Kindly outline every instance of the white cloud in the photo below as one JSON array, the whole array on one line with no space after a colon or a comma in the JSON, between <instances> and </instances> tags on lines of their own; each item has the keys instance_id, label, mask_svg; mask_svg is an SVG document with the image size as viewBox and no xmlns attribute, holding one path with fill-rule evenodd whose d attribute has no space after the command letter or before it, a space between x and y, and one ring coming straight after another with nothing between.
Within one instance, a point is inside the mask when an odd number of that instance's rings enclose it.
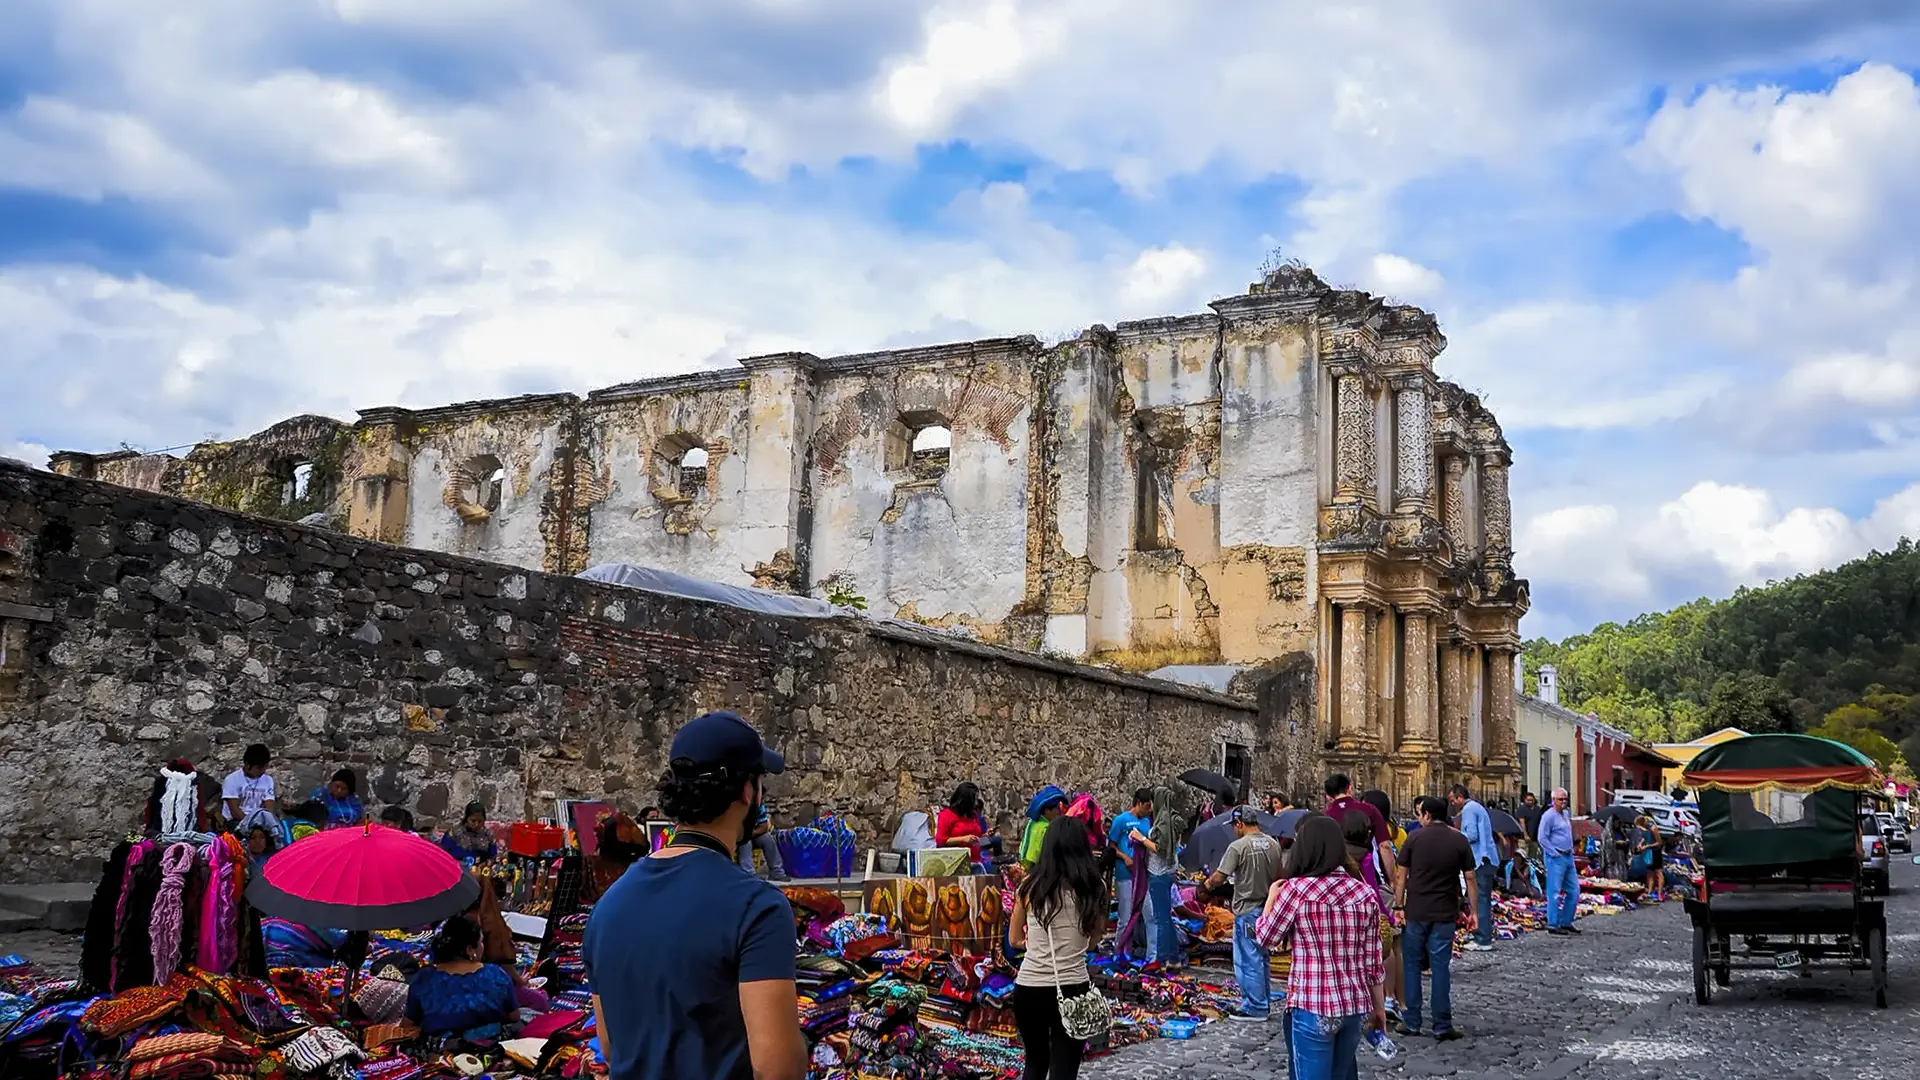
<instances>
[{"instance_id":1,"label":"white cloud","mask_svg":"<svg viewBox=\"0 0 1920 1080\"><path fill-rule=\"evenodd\" d=\"M1405 257L1390 253L1379 253L1370 260L1366 284L1369 289L1406 302L1418 302L1432 298L1444 289L1445 282L1440 274Z\"/></svg>"},{"instance_id":2,"label":"white cloud","mask_svg":"<svg viewBox=\"0 0 1920 1080\"><path fill-rule=\"evenodd\" d=\"M1781 507L1772 493L1757 487L1701 481L1667 503L1626 511L1612 504L1577 504L1532 514L1517 530L1515 561L1530 578L1604 608L1611 604L1654 605L1689 598L1662 595L1676 581L1687 581L1700 593L1722 596L1736 588L1825 569L1876 548L1889 549L1904 535L1920 541L1920 481L1878 501L1872 512L1856 521L1835 507Z\"/></svg>"},{"instance_id":3,"label":"white cloud","mask_svg":"<svg viewBox=\"0 0 1920 1080\"><path fill-rule=\"evenodd\" d=\"M1137 309L1189 303L1195 286L1204 278L1208 268L1207 261L1201 253L1177 244L1143 250L1128 268L1122 288L1122 296L1131 309Z\"/></svg>"},{"instance_id":4,"label":"white cloud","mask_svg":"<svg viewBox=\"0 0 1920 1080\"><path fill-rule=\"evenodd\" d=\"M897 62L884 78L879 103L886 114L916 136L934 133L985 92L1013 84L1025 68L1048 57L1060 42L1060 24L1007 0L994 0L984 5L957 5L927 16L924 41L916 54Z\"/></svg>"}]
</instances>

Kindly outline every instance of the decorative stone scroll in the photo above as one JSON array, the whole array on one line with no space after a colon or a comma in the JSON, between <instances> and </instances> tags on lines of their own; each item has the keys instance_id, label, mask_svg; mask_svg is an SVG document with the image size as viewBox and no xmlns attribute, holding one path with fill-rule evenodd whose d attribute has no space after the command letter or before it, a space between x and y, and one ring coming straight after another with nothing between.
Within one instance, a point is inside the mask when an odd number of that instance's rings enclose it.
<instances>
[{"instance_id":1,"label":"decorative stone scroll","mask_svg":"<svg viewBox=\"0 0 1920 1080\"><path fill-rule=\"evenodd\" d=\"M1376 459L1374 402L1364 377L1359 371L1347 371L1336 375L1336 433L1337 501L1372 502L1376 488Z\"/></svg>"},{"instance_id":2,"label":"decorative stone scroll","mask_svg":"<svg viewBox=\"0 0 1920 1080\"><path fill-rule=\"evenodd\" d=\"M1510 553L1511 549L1511 517L1508 482L1508 465L1496 457L1486 457L1481 461L1481 505L1485 547L1490 552Z\"/></svg>"},{"instance_id":3,"label":"decorative stone scroll","mask_svg":"<svg viewBox=\"0 0 1920 1080\"><path fill-rule=\"evenodd\" d=\"M1409 382L1396 389L1397 425L1396 456L1395 513L1402 514L1426 513L1432 511L1433 453L1431 430L1431 408L1424 383Z\"/></svg>"},{"instance_id":4,"label":"decorative stone scroll","mask_svg":"<svg viewBox=\"0 0 1920 1080\"><path fill-rule=\"evenodd\" d=\"M1469 528L1466 494L1467 459L1457 454L1449 454L1444 458L1443 513L1445 525L1453 541L1454 549L1459 556L1470 555L1475 548Z\"/></svg>"}]
</instances>

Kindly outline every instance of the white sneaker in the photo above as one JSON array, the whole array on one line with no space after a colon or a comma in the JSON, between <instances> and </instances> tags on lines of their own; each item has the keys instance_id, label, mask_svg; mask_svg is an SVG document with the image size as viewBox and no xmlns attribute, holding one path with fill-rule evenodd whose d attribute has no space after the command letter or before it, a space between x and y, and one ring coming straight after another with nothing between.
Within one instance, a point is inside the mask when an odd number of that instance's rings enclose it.
<instances>
[{"instance_id":1,"label":"white sneaker","mask_svg":"<svg viewBox=\"0 0 1920 1080\"><path fill-rule=\"evenodd\" d=\"M1476 952L1490 952L1495 950L1493 944L1484 944L1477 941L1470 941L1463 947L1465 951Z\"/></svg>"}]
</instances>

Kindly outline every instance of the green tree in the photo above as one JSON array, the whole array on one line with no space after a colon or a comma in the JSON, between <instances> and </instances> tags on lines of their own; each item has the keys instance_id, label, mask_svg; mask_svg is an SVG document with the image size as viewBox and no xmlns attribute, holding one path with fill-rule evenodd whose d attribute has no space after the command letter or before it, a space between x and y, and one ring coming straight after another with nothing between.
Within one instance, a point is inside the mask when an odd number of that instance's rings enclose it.
<instances>
[{"instance_id":1,"label":"green tree","mask_svg":"<svg viewBox=\"0 0 1920 1080\"><path fill-rule=\"evenodd\" d=\"M1871 758L1884 770L1889 770L1902 761L1902 753L1899 747L1878 730L1884 718L1878 711L1865 705L1856 703L1842 706L1827 715L1821 724L1808 730L1807 734L1828 739L1851 746Z\"/></svg>"},{"instance_id":2,"label":"green tree","mask_svg":"<svg viewBox=\"0 0 1920 1080\"><path fill-rule=\"evenodd\" d=\"M1709 692L1702 716L1708 731L1734 726L1751 734L1790 732L1796 727L1789 697L1772 679L1750 672L1721 676Z\"/></svg>"}]
</instances>

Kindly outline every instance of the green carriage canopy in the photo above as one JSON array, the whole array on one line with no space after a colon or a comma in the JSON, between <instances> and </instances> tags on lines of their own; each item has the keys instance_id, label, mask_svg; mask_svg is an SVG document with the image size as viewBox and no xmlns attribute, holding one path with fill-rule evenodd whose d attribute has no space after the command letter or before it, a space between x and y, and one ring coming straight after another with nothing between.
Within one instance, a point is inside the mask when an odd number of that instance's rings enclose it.
<instances>
[{"instance_id":1,"label":"green carriage canopy","mask_svg":"<svg viewBox=\"0 0 1920 1080\"><path fill-rule=\"evenodd\" d=\"M1872 759L1844 744L1805 735L1776 734L1747 736L1709 747L1692 760L1682 782L1698 791L1704 853L1709 866L1789 865L1847 858L1855 855L1859 796L1883 793L1883 780Z\"/></svg>"}]
</instances>

